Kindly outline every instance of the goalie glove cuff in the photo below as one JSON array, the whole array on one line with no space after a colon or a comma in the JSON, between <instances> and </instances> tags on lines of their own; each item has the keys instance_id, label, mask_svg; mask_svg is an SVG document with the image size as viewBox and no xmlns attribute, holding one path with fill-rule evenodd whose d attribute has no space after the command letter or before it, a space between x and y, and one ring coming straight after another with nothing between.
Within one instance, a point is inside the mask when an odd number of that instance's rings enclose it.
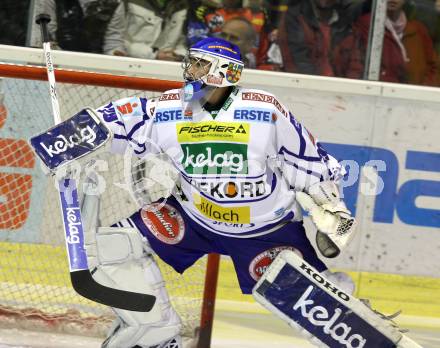
<instances>
[{"instance_id":1,"label":"goalie glove cuff","mask_svg":"<svg viewBox=\"0 0 440 348\"><path fill-rule=\"evenodd\" d=\"M338 206L342 203L345 210L346 210L345 204L341 200L339 189L338 185L333 181L322 181L324 182L319 182L310 186L306 191L313 199L319 206L323 206L334 207Z\"/></svg>"},{"instance_id":2,"label":"goalie glove cuff","mask_svg":"<svg viewBox=\"0 0 440 348\"><path fill-rule=\"evenodd\" d=\"M351 214L350 212L343 201L340 201L336 203L325 203L321 205L321 208L325 210L334 214L338 214L341 216L351 216Z\"/></svg>"},{"instance_id":3,"label":"goalie glove cuff","mask_svg":"<svg viewBox=\"0 0 440 348\"><path fill-rule=\"evenodd\" d=\"M335 205L332 207L330 203L327 203L322 206L318 205L309 194L302 192L296 192L296 199L303 209L309 212L313 222L319 231L323 234L327 236L331 243L327 240L324 240L324 243L316 243L321 253L326 257L336 257L349 243L353 239L356 225L355 219L351 215L347 208L343 209L346 206L340 201L342 204Z\"/></svg>"}]
</instances>

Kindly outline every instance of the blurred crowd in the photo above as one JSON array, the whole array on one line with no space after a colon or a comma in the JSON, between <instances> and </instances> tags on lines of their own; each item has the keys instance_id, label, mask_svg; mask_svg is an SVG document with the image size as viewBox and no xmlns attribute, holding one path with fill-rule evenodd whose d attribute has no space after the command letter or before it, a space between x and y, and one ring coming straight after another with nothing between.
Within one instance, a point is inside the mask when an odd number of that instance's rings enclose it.
<instances>
[{"instance_id":1,"label":"blurred crowd","mask_svg":"<svg viewBox=\"0 0 440 348\"><path fill-rule=\"evenodd\" d=\"M172 61L181 61L188 47L200 39L210 36L218 36L229 40L240 46L245 64L248 68L360 79L366 78L366 62L377 53L368 51L370 25L372 18L372 0L201 0L195 1L179 0L0 0L0 44L41 47L41 39L39 29L32 19L39 13L49 13L52 19L49 27L52 43L57 49ZM383 47L381 57L380 81L404 83L440 87L440 0L387 0Z\"/></svg>"}]
</instances>

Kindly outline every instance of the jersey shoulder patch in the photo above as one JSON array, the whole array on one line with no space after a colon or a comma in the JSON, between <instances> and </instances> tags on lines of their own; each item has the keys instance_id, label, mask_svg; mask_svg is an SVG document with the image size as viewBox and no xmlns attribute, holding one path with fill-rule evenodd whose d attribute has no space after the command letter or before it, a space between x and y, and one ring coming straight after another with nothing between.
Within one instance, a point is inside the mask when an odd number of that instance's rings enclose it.
<instances>
[{"instance_id":1,"label":"jersey shoulder patch","mask_svg":"<svg viewBox=\"0 0 440 348\"><path fill-rule=\"evenodd\" d=\"M258 102L271 105L280 113L287 118L289 117L289 113L287 109L282 105L274 95L268 92L256 89L241 89L241 100L249 102Z\"/></svg>"},{"instance_id":2,"label":"jersey shoulder patch","mask_svg":"<svg viewBox=\"0 0 440 348\"><path fill-rule=\"evenodd\" d=\"M181 90L179 89L172 89L174 90L169 90L164 92L159 98L159 102L170 101L178 101L182 98L180 98Z\"/></svg>"},{"instance_id":3,"label":"jersey shoulder patch","mask_svg":"<svg viewBox=\"0 0 440 348\"><path fill-rule=\"evenodd\" d=\"M143 116L146 112L146 105L148 101L146 98L132 97L124 98L113 102L114 107L122 118L133 116Z\"/></svg>"}]
</instances>

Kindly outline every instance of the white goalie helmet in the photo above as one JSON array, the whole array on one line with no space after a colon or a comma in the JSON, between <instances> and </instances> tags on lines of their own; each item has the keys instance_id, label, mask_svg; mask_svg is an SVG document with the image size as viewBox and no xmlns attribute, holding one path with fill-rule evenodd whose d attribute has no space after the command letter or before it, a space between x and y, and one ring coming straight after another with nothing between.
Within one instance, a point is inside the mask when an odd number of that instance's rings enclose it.
<instances>
[{"instance_id":1,"label":"white goalie helmet","mask_svg":"<svg viewBox=\"0 0 440 348\"><path fill-rule=\"evenodd\" d=\"M217 87L226 87L236 85L240 79L244 65L241 56L240 49L234 44L226 40L219 38L210 38L212 37L201 40L191 47L183 63L183 77L185 81L184 94L184 100L188 101L201 99L211 89L206 86Z\"/></svg>"}]
</instances>

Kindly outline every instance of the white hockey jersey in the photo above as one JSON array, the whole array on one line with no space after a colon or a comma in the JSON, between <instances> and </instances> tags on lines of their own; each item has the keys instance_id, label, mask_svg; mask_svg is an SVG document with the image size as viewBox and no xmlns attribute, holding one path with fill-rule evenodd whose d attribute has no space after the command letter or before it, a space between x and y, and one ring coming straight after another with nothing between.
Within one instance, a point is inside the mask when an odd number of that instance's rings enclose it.
<instances>
[{"instance_id":1,"label":"white hockey jersey","mask_svg":"<svg viewBox=\"0 0 440 348\"><path fill-rule=\"evenodd\" d=\"M326 153L315 139L273 95L264 91L235 87L219 111L214 114L205 110L198 102L186 103L181 101L181 90L169 90L159 97L151 99L132 97L115 101L97 109L98 113L115 134L111 146L113 152L123 153L129 145L138 156L150 151L168 153L180 174L180 183L183 197L176 197L192 219L210 231L224 235L244 238L268 233L284 222L303 219L295 198L295 190L302 190L319 181L339 179L343 171L337 161Z\"/></svg>"}]
</instances>

